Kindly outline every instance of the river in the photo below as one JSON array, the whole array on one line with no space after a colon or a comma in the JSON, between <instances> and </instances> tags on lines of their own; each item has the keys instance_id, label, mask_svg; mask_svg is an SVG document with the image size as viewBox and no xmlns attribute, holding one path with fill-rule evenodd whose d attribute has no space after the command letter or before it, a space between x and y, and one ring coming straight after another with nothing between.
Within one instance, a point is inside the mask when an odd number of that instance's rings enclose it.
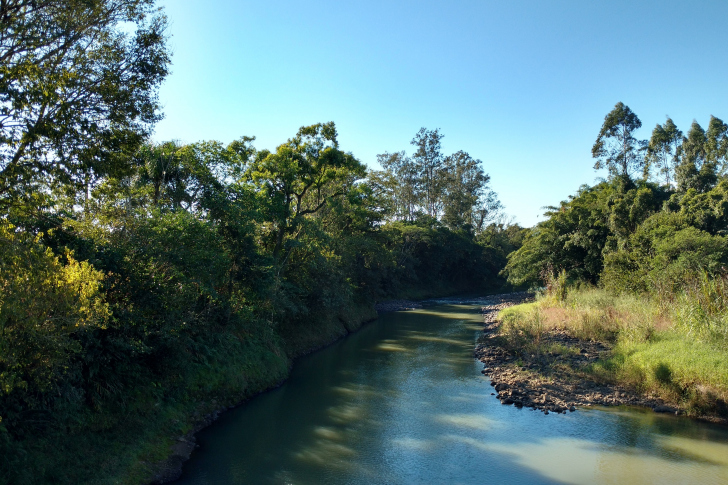
<instances>
[{"instance_id":1,"label":"river","mask_svg":"<svg viewBox=\"0 0 728 485\"><path fill-rule=\"evenodd\" d=\"M486 377L480 373L483 365L472 357L475 341L482 327L479 301L443 304L414 311L390 313L330 347L298 360L287 383L221 416L217 422L197 435L200 447L193 454L177 484L212 485L257 484L365 484L602 483L709 484L728 483L728 427L634 409L580 409L570 414L548 414L499 404Z\"/></svg>"}]
</instances>

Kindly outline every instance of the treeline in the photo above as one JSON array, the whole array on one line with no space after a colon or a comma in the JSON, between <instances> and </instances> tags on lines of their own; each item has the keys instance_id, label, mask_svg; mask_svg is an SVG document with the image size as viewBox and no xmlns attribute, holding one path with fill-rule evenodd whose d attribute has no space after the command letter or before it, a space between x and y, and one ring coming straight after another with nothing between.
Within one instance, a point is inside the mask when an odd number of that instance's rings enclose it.
<instances>
[{"instance_id":1,"label":"treeline","mask_svg":"<svg viewBox=\"0 0 728 485\"><path fill-rule=\"evenodd\" d=\"M529 231L521 248L510 255L504 272L513 284L529 284L543 288L534 304L515 307L505 316L501 331L516 352L530 356L563 354L574 375L615 384L652 398L659 397L673 412L725 422L728 417L728 185L727 173L728 130L722 121L712 116L705 132L696 121L684 136L670 119L654 128L651 140L638 140L633 136L641 121L621 102L606 117L593 149L597 168L608 167L610 178L592 187L582 186L576 194L547 212L547 219ZM557 348L541 337L551 332L565 333L577 339L604 341L609 350L587 367L570 361L568 355L576 349Z\"/></svg>"},{"instance_id":2,"label":"treeline","mask_svg":"<svg viewBox=\"0 0 728 485\"><path fill-rule=\"evenodd\" d=\"M548 218L530 231L521 248L510 256L505 272L513 284L540 284L550 272L564 272L568 279L602 285L615 291L648 292L672 295L682 290L688 282L700 277L725 278L728 261L726 234L728 227L728 125L712 116L707 132L695 121L685 136L670 119L654 128L651 140L637 140L633 134L641 125L639 118L625 104L619 103L607 116L592 150L596 169L608 168L610 178L592 187L584 186L573 196L547 212Z\"/></svg>"},{"instance_id":3,"label":"treeline","mask_svg":"<svg viewBox=\"0 0 728 485\"><path fill-rule=\"evenodd\" d=\"M284 379L292 358L335 339L375 316L372 303L382 299L481 290L503 284L497 275L525 233L520 227L499 222L500 207L479 161L462 152L446 157L440 152L441 133L424 129L415 136L415 155L382 156L384 171L372 172L339 145L333 122L304 127L273 151L256 149L250 136L232 142L152 143L149 134L160 115L155 93L169 70L164 17L151 0L16 1L2 3L0 50L0 78L0 481L15 483L78 483L119 479L132 484L149 478L153 461L165 458L172 438L186 433L202 414L233 404Z\"/></svg>"},{"instance_id":4,"label":"treeline","mask_svg":"<svg viewBox=\"0 0 728 485\"><path fill-rule=\"evenodd\" d=\"M372 173L370 178L386 196L388 213L396 220L411 222L427 216L440 219L448 228L480 232L501 211L502 207L496 195L489 187L490 177L484 172L481 161L473 158L462 150L448 156L443 155L441 148L442 135L439 131L422 128L410 143L417 148L413 156L407 156L405 151L380 154L377 160L384 170Z\"/></svg>"}]
</instances>

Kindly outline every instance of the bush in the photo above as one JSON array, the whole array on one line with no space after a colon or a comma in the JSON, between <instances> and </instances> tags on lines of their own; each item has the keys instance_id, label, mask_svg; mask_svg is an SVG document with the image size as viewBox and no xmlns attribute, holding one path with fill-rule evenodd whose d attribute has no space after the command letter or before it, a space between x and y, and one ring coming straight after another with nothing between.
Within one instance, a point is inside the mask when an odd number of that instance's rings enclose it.
<instances>
[{"instance_id":1,"label":"bush","mask_svg":"<svg viewBox=\"0 0 728 485\"><path fill-rule=\"evenodd\" d=\"M0 223L0 397L0 420L12 433L25 411L47 409L58 399L79 401L82 397L73 385L79 381L81 369L78 355L83 351L79 341L80 335L105 326L110 316L110 310L100 290L104 276L87 263L75 261L71 252L66 252L63 258L56 256L40 242L40 237L21 231L6 223Z\"/></svg>"}]
</instances>

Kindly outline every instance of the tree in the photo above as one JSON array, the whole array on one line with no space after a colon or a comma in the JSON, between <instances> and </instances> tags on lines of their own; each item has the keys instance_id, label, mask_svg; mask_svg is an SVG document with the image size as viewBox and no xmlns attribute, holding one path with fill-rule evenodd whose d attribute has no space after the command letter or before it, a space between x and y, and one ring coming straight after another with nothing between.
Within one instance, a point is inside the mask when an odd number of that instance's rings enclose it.
<instances>
[{"instance_id":1,"label":"tree","mask_svg":"<svg viewBox=\"0 0 728 485\"><path fill-rule=\"evenodd\" d=\"M683 138L682 148L683 156L681 162L676 171L676 177L679 190L683 192L693 188L699 192L705 192L715 185L717 178L717 171L716 161L709 159L707 151L707 139L706 134L702 127L694 120L687 136Z\"/></svg>"},{"instance_id":2,"label":"tree","mask_svg":"<svg viewBox=\"0 0 728 485\"><path fill-rule=\"evenodd\" d=\"M657 124L654 129L646 151L644 171L647 178L652 167L657 167L658 171L664 178L666 186L671 186L674 181L676 167L679 165L681 156L681 149L683 134L677 127L669 116L663 125Z\"/></svg>"},{"instance_id":3,"label":"tree","mask_svg":"<svg viewBox=\"0 0 728 485\"><path fill-rule=\"evenodd\" d=\"M592 156L597 160L594 166L595 170L607 168L611 177L619 177L625 180L631 180L631 175L636 169L640 168L643 162L637 154L641 144L632 134L643 125L635 113L627 106L620 102L615 105L614 109L607 114L597 139L592 148Z\"/></svg>"},{"instance_id":4,"label":"tree","mask_svg":"<svg viewBox=\"0 0 728 485\"><path fill-rule=\"evenodd\" d=\"M441 141L444 135L440 134L439 129L429 130L423 127L419 131L410 143L417 147L417 151L413 154L413 160L419 169L422 186L422 205L429 216L437 218L440 210L440 197L443 189L442 180L439 173L444 163L444 156L441 150Z\"/></svg>"},{"instance_id":5,"label":"tree","mask_svg":"<svg viewBox=\"0 0 728 485\"><path fill-rule=\"evenodd\" d=\"M442 221L452 229L471 228L479 231L487 220L491 218L500 207L500 204L492 191L487 187L491 177L483 171L481 160L473 159L467 152L459 151L446 158L442 171L443 183L443 212Z\"/></svg>"},{"instance_id":6,"label":"tree","mask_svg":"<svg viewBox=\"0 0 728 485\"><path fill-rule=\"evenodd\" d=\"M420 187L418 168L410 157L407 157L404 151L391 154L387 153L379 154L376 159L384 169L384 173L378 175L382 183L386 185L394 205L394 218L412 222L416 217Z\"/></svg>"},{"instance_id":7,"label":"tree","mask_svg":"<svg viewBox=\"0 0 728 485\"><path fill-rule=\"evenodd\" d=\"M165 43L166 18L154 6L154 0L7 0L0 3L0 204L8 205L45 187L84 185L89 174L104 174L128 168L130 158L158 119L157 89L168 72L170 58ZM137 29L129 34L130 24Z\"/></svg>"},{"instance_id":8,"label":"tree","mask_svg":"<svg viewBox=\"0 0 728 485\"><path fill-rule=\"evenodd\" d=\"M716 166L717 172L725 175L728 170L728 125L718 118L711 116L709 126L706 135L706 160Z\"/></svg>"},{"instance_id":9,"label":"tree","mask_svg":"<svg viewBox=\"0 0 728 485\"><path fill-rule=\"evenodd\" d=\"M296 136L279 146L274 153L260 151L249 169L248 175L251 180L261 191L269 219L272 223L270 232L273 242L272 255L284 264L292 247L285 244L301 225L305 217L316 213L334 198L341 197L352 187L356 180L365 175L365 167L354 156L339 149L335 124L330 122L300 128Z\"/></svg>"}]
</instances>

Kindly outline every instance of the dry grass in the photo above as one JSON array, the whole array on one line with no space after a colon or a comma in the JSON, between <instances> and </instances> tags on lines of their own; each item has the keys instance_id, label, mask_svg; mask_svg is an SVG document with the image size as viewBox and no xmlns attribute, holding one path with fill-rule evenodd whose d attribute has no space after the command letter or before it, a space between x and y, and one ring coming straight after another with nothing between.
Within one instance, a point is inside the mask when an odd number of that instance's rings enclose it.
<instances>
[{"instance_id":1,"label":"dry grass","mask_svg":"<svg viewBox=\"0 0 728 485\"><path fill-rule=\"evenodd\" d=\"M705 278L690 281L683 293L665 298L630 295L613 295L596 288L571 289L556 299L553 294L542 295L534 303L512 307L501 312L501 335L511 347L533 352L545 351L545 336L550 332L560 331L580 340L608 342L613 346L610 356L592 367L591 372L601 379L626 385L648 394L655 394L686 409L694 415L715 414L728 416L728 283L725 278L711 279Z\"/></svg>"}]
</instances>

